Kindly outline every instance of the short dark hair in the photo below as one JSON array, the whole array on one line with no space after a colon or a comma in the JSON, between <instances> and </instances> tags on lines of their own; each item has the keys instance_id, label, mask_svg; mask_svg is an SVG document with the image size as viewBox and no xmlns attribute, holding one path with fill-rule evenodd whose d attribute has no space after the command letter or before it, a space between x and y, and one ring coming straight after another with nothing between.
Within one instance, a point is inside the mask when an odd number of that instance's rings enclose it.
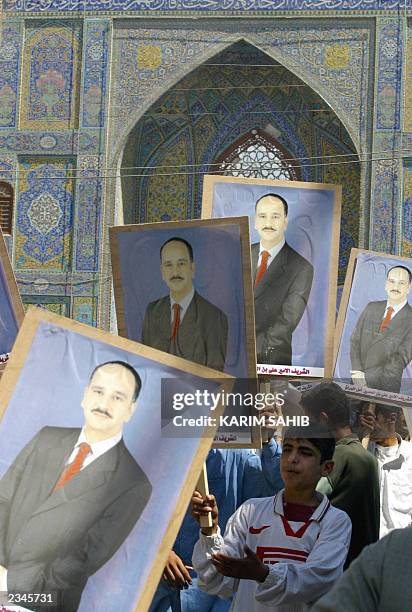
<instances>
[{"instance_id":1,"label":"short dark hair","mask_svg":"<svg viewBox=\"0 0 412 612\"><path fill-rule=\"evenodd\" d=\"M381 413L384 417L388 418L391 414L396 414L398 419L398 417L400 412L401 412L401 408L395 406L391 406L377 403L376 405L375 403L375 414L377 413Z\"/></svg>"},{"instance_id":2,"label":"short dark hair","mask_svg":"<svg viewBox=\"0 0 412 612\"><path fill-rule=\"evenodd\" d=\"M407 272L409 280L409 284L411 284L412 280L412 272L405 266L401 265L397 265L390 268L387 273L387 279L388 277L390 272L395 269L399 268L404 270Z\"/></svg>"},{"instance_id":3,"label":"short dark hair","mask_svg":"<svg viewBox=\"0 0 412 612\"><path fill-rule=\"evenodd\" d=\"M322 464L324 461L331 460L335 451L336 441L327 426L320 423L311 423L307 426L288 427L283 434L283 442L287 439L306 439L316 447L320 452L320 463Z\"/></svg>"},{"instance_id":4,"label":"short dark hair","mask_svg":"<svg viewBox=\"0 0 412 612\"><path fill-rule=\"evenodd\" d=\"M302 394L301 401L302 406L314 420L318 421L320 413L323 412L327 415L332 425L338 427L348 426L350 423L350 414L351 412L349 400L344 391L336 383L330 382L323 382Z\"/></svg>"},{"instance_id":5,"label":"short dark hair","mask_svg":"<svg viewBox=\"0 0 412 612\"><path fill-rule=\"evenodd\" d=\"M135 384L135 389L133 395L133 402L137 400L142 386L142 382L140 377L136 370L132 366L126 362L120 360L116 361L108 361L100 364L95 367L92 372L89 379L89 385L97 370L105 366L110 365L118 365L122 366L132 374L134 378Z\"/></svg>"},{"instance_id":6,"label":"short dark hair","mask_svg":"<svg viewBox=\"0 0 412 612\"><path fill-rule=\"evenodd\" d=\"M288 216L288 204L286 200L281 196L277 194L273 193L267 193L259 198L256 202L255 207L255 211L256 213L257 206L260 201L265 198L270 197L276 198L280 200L283 205L285 218L286 217Z\"/></svg>"},{"instance_id":7,"label":"short dark hair","mask_svg":"<svg viewBox=\"0 0 412 612\"><path fill-rule=\"evenodd\" d=\"M173 237L164 242L160 249L160 261L162 257L162 251L165 246L169 243L173 241L175 241L179 242L183 244L187 247L189 255L190 260L192 263L194 259L193 250L193 249L190 243L184 239L179 237Z\"/></svg>"}]
</instances>

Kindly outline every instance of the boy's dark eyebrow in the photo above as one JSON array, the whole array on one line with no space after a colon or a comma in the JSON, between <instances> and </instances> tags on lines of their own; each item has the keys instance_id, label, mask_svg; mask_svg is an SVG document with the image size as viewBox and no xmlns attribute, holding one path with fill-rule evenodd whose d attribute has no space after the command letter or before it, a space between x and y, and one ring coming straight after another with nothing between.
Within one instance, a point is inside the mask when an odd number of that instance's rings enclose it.
<instances>
[{"instance_id":1,"label":"boy's dark eyebrow","mask_svg":"<svg viewBox=\"0 0 412 612\"><path fill-rule=\"evenodd\" d=\"M316 447L314 447L314 445L305 444L305 442L301 441L299 441L298 445L298 449L302 449L309 450L314 453L316 453ZM283 441L283 447L286 445L290 444L291 446L291 441L290 443L287 439Z\"/></svg>"}]
</instances>

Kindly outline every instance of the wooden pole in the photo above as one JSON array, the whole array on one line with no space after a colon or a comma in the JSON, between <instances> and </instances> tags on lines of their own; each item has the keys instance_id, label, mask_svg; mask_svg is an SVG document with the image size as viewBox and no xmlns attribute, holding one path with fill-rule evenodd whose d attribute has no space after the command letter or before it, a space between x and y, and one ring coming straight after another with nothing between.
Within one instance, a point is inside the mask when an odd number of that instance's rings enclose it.
<instances>
[{"instance_id":1,"label":"wooden pole","mask_svg":"<svg viewBox=\"0 0 412 612\"><path fill-rule=\"evenodd\" d=\"M206 463L204 463L196 488L203 496L208 496L209 494L208 480L207 476ZM206 515L200 516L200 528L210 528L213 526L213 522L211 512L208 512Z\"/></svg>"}]
</instances>

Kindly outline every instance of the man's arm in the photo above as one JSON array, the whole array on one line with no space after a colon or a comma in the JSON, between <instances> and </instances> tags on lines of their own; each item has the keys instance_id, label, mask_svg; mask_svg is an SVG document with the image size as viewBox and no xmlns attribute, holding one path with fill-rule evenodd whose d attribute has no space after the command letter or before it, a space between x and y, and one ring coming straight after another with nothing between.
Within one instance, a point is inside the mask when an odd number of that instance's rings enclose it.
<instances>
[{"instance_id":1,"label":"man's arm","mask_svg":"<svg viewBox=\"0 0 412 612\"><path fill-rule=\"evenodd\" d=\"M7 567L6 552L6 542L10 511L14 495L18 488L28 461L32 453L36 446L39 437L43 430L41 430L21 451L10 466L5 474L0 481L0 565Z\"/></svg>"},{"instance_id":2,"label":"man's arm","mask_svg":"<svg viewBox=\"0 0 412 612\"><path fill-rule=\"evenodd\" d=\"M228 330L228 320L226 314L219 309L213 325L208 328L206 340L206 366L215 369L223 372L225 364L227 348Z\"/></svg>"},{"instance_id":3,"label":"man's arm","mask_svg":"<svg viewBox=\"0 0 412 612\"><path fill-rule=\"evenodd\" d=\"M412 361L412 320L409 320L410 325L401 343L397 346L395 350L382 364L382 368L377 368L370 372L367 376L376 381L377 388L399 393L400 389L399 382L404 369Z\"/></svg>"},{"instance_id":4,"label":"man's arm","mask_svg":"<svg viewBox=\"0 0 412 612\"><path fill-rule=\"evenodd\" d=\"M351 371L355 371L360 373L364 373L364 367L361 358L361 338L366 317L366 313L368 308L368 304L362 312L357 321L354 329L351 335L350 340L350 349Z\"/></svg>"},{"instance_id":5,"label":"man's arm","mask_svg":"<svg viewBox=\"0 0 412 612\"><path fill-rule=\"evenodd\" d=\"M69 544L63 555L55 558L49 563L33 561L29 566L26 562L13 564L8 567L8 590L13 591L35 592L58 591L72 589L82 589L87 581L88 577L93 574L109 560L122 544L136 523L150 496L152 487L148 482L133 487L107 507L97 519L92 528L71 546Z\"/></svg>"},{"instance_id":6,"label":"man's arm","mask_svg":"<svg viewBox=\"0 0 412 612\"><path fill-rule=\"evenodd\" d=\"M152 346L151 339L151 334L150 332L151 328L150 305L146 308L142 327L142 331L141 342L146 345L151 346Z\"/></svg>"},{"instance_id":7,"label":"man's arm","mask_svg":"<svg viewBox=\"0 0 412 612\"><path fill-rule=\"evenodd\" d=\"M379 609L380 591L382 580L383 563L388 539L385 538L375 544L365 547L359 557L355 559L333 588L325 595L311 608L311 612L374 612Z\"/></svg>"},{"instance_id":8,"label":"man's arm","mask_svg":"<svg viewBox=\"0 0 412 612\"><path fill-rule=\"evenodd\" d=\"M313 266L308 262L301 267L295 275L290 285L288 294L282 304L281 312L274 323L265 331L262 349L262 353L268 350L275 352L285 344L290 342L290 336L297 326L302 317L308 301L313 279Z\"/></svg>"},{"instance_id":9,"label":"man's arm","mask_svg":"<svg viewBox=\"0 0 412 612\"><path fill-rule=\"evenodd\" d=\"M169 585L180 589L187 588L193 583L187 566L185 565L183 560L172 550L169 553L162 577Z\"/></svg>"},{"instance_id":10,"label":"man's arm","mask_svg":"<svg viewBox=\"0 0 412 612\"><path fill-rule=\"evenodd\" d=\"M211 508L214 527L210 530L212 535L206 535L203 528L199 540L195 545L192 559L194 568L198 575L198 585L204 591L212 595L217 595L223 598L229 598L237 588L238 581L234 578L223 576L213 563L212 553L222 553L234 557L244 557L244 546L246 541L247 527L245 515L245 506L241 506L232 516L227 523L224 539L218 526L217 507L213 496L208 496L213 502L204 509ZM196 509L196 491L191 501L194 512L194 516L198 519L195 513ZM198 494L197 504L200 499Z\"/></svg>"},{"instance_id":11,"label":"man's arm","mask_svg":"<svg viewBox=\"0 0 412 612\"><path fill-rule=\"evenodd\" d=\"M339 513L330 524L323 528L306 562L297 564L279 563L270 566L268 575L263 583L258 583L255 598L264 605L276 605L304 603L309 603L315 600L330 589L334 582L342 575L343 567L348 552L351 533L351 523L349 517L344 513Z\"/></svg>"}]
</instances>

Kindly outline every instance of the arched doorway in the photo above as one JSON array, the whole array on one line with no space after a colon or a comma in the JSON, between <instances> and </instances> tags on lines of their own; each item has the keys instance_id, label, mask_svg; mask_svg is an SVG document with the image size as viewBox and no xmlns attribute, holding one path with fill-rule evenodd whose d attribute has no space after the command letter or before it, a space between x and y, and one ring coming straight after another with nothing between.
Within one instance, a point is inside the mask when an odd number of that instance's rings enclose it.
<instances>
[{"instance_id":1,"label":"arched doorway","mask_svg":"<svg viewBox=\"0 0 412 612\"><path fill-rule=\"evenodd\" d=\"M246 41L238 41L185 76L158 99L137 122L130 133L124 149L121 163L123 214L126 223L195 218L200 215L203 174L218 171L221 161L254 135L265 141L267 159L275 144L278 159L288 160L290 176L306 181L342 184L344 189L341 241L340 276L342 281L351 246L358 245L360 186L360 170L355 147L346 129L335 113L315 91L284 66Z\"/></svg>"}]
</instances>

